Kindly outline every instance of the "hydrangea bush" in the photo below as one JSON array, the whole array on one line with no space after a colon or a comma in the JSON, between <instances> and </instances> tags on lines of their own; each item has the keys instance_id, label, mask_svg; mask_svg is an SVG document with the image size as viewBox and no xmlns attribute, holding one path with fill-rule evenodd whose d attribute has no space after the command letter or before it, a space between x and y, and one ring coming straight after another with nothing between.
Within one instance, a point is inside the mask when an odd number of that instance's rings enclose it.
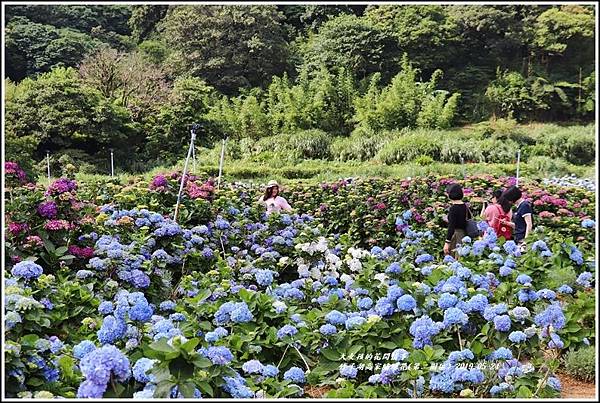
<instances>
[{"instance_id":1,"label":"hydrangea bush","mask_svg":"<svg viewBox=\"0 0 600 403\"><path fill-rule=\"evenodd\" d=\"M458 259L440 255L444 232L435 223L445 203L439 193L451 178L428 178L394 183L378 180L324 184L317 189L298 184L290 196L297 213L266 215L255 203L259 191L249 186L232 186L218 193L184 198L185 212L175 223L170 206L155 203L172 193L175 177L158 176L148 184L102 187L62 179L46 188L26 185L12 190L13 201L7 202L8 224L21 224L18 232L7 231L7 266L5 270L6 394L12 397L131 397L140 399L178 397L307 397L315 387L332 397L556 397L561 393L556 371L566 350L594 344L595 278L593 195L587 191L562 193L562 188L525 188L534 202L550 194L567 203L547 199L536 206L557 211L553 220L538 222L523 251L512 242L498 239L491 228L485 228L481 239L464 238L457 249ZM486 197L496 183L487 178L467 178L469 198ZM65 220L69 228L50 232L46 227L49 220ZM556 284L556 268L572 273L564 283ZM560 208L568 208L572 215L559 213Z\"/></svg>"}]
</instances>

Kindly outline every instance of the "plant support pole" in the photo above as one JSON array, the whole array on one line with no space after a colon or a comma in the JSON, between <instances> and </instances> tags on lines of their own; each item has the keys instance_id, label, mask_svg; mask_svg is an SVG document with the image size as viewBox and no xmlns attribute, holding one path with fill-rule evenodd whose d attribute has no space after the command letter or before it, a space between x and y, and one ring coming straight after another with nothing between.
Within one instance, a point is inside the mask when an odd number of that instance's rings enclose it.
<instances>
[{"instance_id":1,"label":"plant support pole","mask_svg":"<svg viewBox=\"0 0 600 403\"><path fill-rule=\"evenodd\" d=\"M113 149L110 150L111 162L111 177L114 177L114 162Z\"/></svg>"},{"instance_id":2,"label":"plant support pole","mask_svg":"<svg viewBox=\"0 0 600 403\"><path fill-rule=\"evenodd\" d=\"M47 171L48 181L50 184L50 154L48 150L47 152Z\"/></svg>"},{"instance_id":3,"label":"plant support pole","mask_svg":"<svg viewBox=\"0 0 600 403\"><path fill-rule=\"evenodd\" d=\"M193 129L191 132L191 139L190 144L186 158L179 191L175 208L174 217L173 219L176 223L180 203L182 194L189 161L194 145L196 134Z\"/></svg>"},{"instance_id":4,"label":"plant support pole","mask_svg":"<svg viewBox=\"0 0 600 403\"><path fill-rule=\"evenodd\" d=\"M192 171L194 175L196 172L196 158L195 145L192 149L192 162L193 160Z\"/></svg>"},{"instance_id":5,"label":"plant support pole","mask_svg":"<svg viewBox=\"0 0 600 403\"><path fill-rule=\"evenodd\" d=\"M222 148L220 157L219 170L217 185L217 188L220 188L220 184L222 175L222 173L224 158L225 147L227 138L224 138L222 144Z\"/></svg>"},{"instance_id":6,"label":"plant support pole","mask_svg":"<svg viewBox=\"0 0 600 403\"><path fill-rule=\"evenodd\" d=\"M517 152L517 161L516 178L516 186L520 185L519 184L519 180L520 166L520 148Z\"/></svg>"}]
</instances>

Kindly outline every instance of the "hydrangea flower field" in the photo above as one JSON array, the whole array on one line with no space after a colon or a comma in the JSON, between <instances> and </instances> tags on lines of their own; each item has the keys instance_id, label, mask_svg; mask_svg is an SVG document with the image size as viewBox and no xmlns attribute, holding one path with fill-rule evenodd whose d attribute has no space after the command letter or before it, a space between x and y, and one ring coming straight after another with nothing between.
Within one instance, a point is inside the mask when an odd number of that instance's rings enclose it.
<instances>
[{"instance_id":1,"label":"hydrangea flower field","mask_svg":"<svg viewBox=\"0 0 600 403\"><path fill-rule=\"evenodd\" d=\"M444 230L440 219L448 205L443 191L448 183L461 182L474 212L495 188L511 186L515 178L469 177L465 178L427 177L401 180L357 179L317 185L300 183L284 187L283 193L296 212L266 216L256 200L262 189L255 185L236 183L217 189L211 180L188 176L182 205L176 222L172 219L181 174L175 173L121 183L116 179L85 183L62 177L46 187L27 182L19 167L7 162L4 294L5 358L5 394L9 397L241 398L328 397L559 397L562 389L557 375L561 354L569 348L595 343L595 195L589 184L572 180L528 181L519 184L535 209L534 228L523 252L514 242L497 238L493 230L480 222L481 239L464 238L456 259L442 256Z\"/></svg>"}]
</instances>

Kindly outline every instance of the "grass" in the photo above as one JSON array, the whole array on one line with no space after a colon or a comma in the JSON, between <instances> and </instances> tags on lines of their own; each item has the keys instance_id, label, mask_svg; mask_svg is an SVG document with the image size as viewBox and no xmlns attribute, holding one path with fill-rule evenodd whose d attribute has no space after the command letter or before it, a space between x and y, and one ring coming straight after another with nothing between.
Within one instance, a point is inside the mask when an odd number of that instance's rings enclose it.
<instances>
[{"instance_id":1,"label":"grass","mask_svg":"<svg viewBox=\"0 0 600 403\"><path fill-rule=\"evenodd\" d=\"M428 165L420 165L413 161L385 164L374 155L366 161L351 160L341 161L337 152L345 147L330 147L330 159L303 159L288 145L269 144L270 138L264 138L256 142L246 139L239 141L230 141L226 150L223 179L227 181L263 182L273 179L286 182L311 182L332 181L349 177L405 178L432 174L461 176L475 174L516 175L515 163L494 163L476 162L461 164L436 161ZM467 147L465 140L479 141L484 131L528 142L538 142L544 145L569 140L583 136L593 136L594 124L564 126L548 123L517 124L507 120L491 121L448 130L419 130L395 132L386 137L381 134L374 137L381 147L396 137L412 133L431 138L454 139L459 150ZM531 155L522 160L520 176L526 178L540 178L573 174L583 178L595 178L595 167L588 165L575 165L555 156ZM198 147L195 175L217 177L221 149L219 141L213 149ZM139 178L149 179L158 173L183 169L184 161L180 160L175 166L165 166L154 168L143 174L130 174L117 171L119 181L135 180ZM362 137L351 136L347 138L336 138L336 142L361 149L372 145ZM83 181L105 179L107 175L78 173L76 179ZM47 184L47 178L41 175L38 182Z\"/></svg>"},{"instance_id":2,"label":"grass","mask_svg":"<svg viewBox=\"0 0 600 403\"><path fill-rule=\"evenodd\" d=\"M225 160L223 172L223 180L230 182L239 181L251 183L263 183L272 179L287 183L302 182L318 183L328 181L335 181L343 178L356 177L404 178L422 176L430 174L459 176L478 174L489 174L499 176L508 175L512 176L516 175L516 164L499 164L477 163L464 164L434 163L423 166L413 163L389 165L369 161L365 162L338 162L319 160L306 160L295 163L277 161L259 162L245 160L229 161ZM537 167L521 164L520 177L533 179L546 177L554 175L560 176L573 173L578 177L595 178L595 167L582 167L569 164L562 168L565 172L540 172ZM121 183L142 178L149 181L156 174L183 169L184 160L174 166L166 167L157 167L148 172L141 175L134 175L126 173L117 173L117 178ZM211 176L216 179L218 172L218 161L209 161L205 158L200 158L197 162L195 171L189 166L190 172L203 177ZM107 178L107 175L78 173L75 178L79 181L90 182ZM39 183L47 185L47 177L39 177Z\"/></svg>"}]
</instances>

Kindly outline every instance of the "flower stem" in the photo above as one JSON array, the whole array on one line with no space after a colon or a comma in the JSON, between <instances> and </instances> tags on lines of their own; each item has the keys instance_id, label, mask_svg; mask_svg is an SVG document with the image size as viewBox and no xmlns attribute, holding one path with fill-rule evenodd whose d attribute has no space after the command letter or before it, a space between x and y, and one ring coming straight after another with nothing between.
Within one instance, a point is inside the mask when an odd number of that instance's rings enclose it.
<instances>
[{"instance_id":1,"label":"flower stem","mask_svg":"<svg viewBox=\"0 0 600 403\"><path fill-rule=\"evenodd\" d=\"M311 372L310 371L310 368L304 357L297 347L296 346L292 344L292 347L297 351L304 363L307 369L307 373Z\"/></svg>"},{"instance_id":2,"label":"flower stem","mask_svg":"<svg viewBox=\"0 0 600 403\"><path fill-rule=\"evenodd\" d=\"M289 345L287 345L285 350L277 366L279 369L279 365L280 367L282 360L283 362L283 358L284 358L286 353L289 348Z\"/></svg>"},{"instance_id":3,"label":"flower stem","mask_svg":"<svg viewBox=\"0 0 600 403\"><path fill-rule=\"evenodd\" d=\"M463 349L463 345L460 332L460 329L457 325L457 333L459 341L460 350L462 351Z\"/></svg>"}]
</instances>

